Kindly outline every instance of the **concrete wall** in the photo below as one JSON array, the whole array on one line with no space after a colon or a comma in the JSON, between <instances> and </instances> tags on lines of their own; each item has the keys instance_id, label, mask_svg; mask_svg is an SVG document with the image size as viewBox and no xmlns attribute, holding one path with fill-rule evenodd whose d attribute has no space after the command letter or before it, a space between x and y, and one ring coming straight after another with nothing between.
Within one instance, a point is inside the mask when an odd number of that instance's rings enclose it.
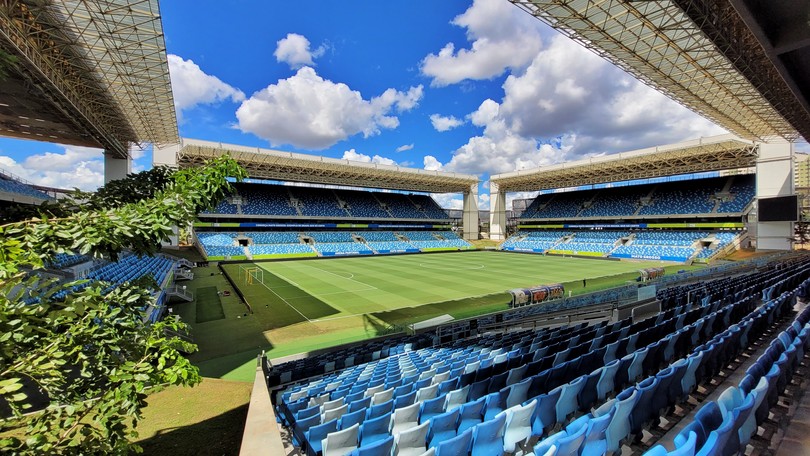
<instances>
[{"instance_id":1,"label":"concrete wall","mask_svg":"<svg viewBox=\"0 0 810 456\"><path fill-rule=\"evenodd\" d=\"M794 195L794 187L793 144L780 138L758 144L756 191L756 199L780 196ZM757 250L788 250L792 248L793 228L793 222L756 222L756 238Z\"/></svg>"}]
</instances>

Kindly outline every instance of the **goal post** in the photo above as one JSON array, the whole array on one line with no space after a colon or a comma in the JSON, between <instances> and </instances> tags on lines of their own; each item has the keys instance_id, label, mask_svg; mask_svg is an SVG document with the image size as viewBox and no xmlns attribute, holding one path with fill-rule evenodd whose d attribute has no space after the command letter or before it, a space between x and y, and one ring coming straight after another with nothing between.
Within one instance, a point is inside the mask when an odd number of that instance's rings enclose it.
<instances>
[{"instance_id":1,"label":"goal post","mask_svg":"<svg viewBox=\"0 0 810 456\"><path fill-rule=\"evenodd\" d=\"M259 267L255 266L245 266L239 265L239 281L242 282L246 285L251 285L255 283L259 283L264 284L263 279L263 269Z\"/></svg>"}]
</instances>

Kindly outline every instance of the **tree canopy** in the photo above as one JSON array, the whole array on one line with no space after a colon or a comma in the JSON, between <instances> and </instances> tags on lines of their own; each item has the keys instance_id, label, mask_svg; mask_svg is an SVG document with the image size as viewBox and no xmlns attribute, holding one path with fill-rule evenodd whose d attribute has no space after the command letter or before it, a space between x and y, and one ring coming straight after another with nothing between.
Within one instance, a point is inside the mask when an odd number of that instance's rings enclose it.
<instances>
[{"instance_id":1,"label":"tree canopy","mask_svg":"<svg viewBox=\"0 0 810 456\"><path fill-rule=\"evenodd\" d=\"M198 371L180 353L195 351L194 345L166 335L168 331L183 332L186 325L174 318L151 324L143 324L143 309L153 301L152 289L144 283L127 283L108 292L105 284L95 283L56 300L57 292L70 288L76 282L63 284L41 279L37 273L59 252L114 257L124 249L139 255L152 255L171 234L173 227L188 224L199 212L216 204L230 188L227 178L246 178L244 170L230 157L220 157L203 167L159 174L157 178L165 179L152 194L142 193L128 199L104 197L62 217L39 217L0 226L0 452L27 454L126 454L140 449L131 442L149 386L164 384L193 385L199 381ZM133 188L124 182L118 189Z\"/></svg>"}]
</instances>

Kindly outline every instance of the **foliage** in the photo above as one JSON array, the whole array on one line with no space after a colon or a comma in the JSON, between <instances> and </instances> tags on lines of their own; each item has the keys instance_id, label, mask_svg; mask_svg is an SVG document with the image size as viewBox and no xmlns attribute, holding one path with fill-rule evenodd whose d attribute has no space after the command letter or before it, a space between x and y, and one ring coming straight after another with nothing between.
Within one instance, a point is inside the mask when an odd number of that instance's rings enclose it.
<instances>
[{"instance_id":1,"label":"foliage","mask_svg":"<svg viewBox=\"0 0 810 456\"><path fill-rule=\"evenodd\" d=\"M194 345L166 335L166 331L183 332L186 326L175 318L149 325L143 324L143 309L153 301L150 285L132 282L107 292L104 283L95 283L60 300L53 299L54 294L73 284L56 285L27 272L24 267L39 269L57 253L74 252L85 254L116 256L123 248L142 255L153 254L172 232L172 226L184 226L200 211L214 205L231 188L226 177L245 178L244 170L232 159L223 156L204 167L175 172L168 183L152 197L104 209L84 210L59 218L37 218L0 226L0 415L0 451L21 454L126 454L140 449L129 441L137 435L132 429L140 418L148 386L157 384L192 385L200 381L197 371L180 353L196 350ZM24 437L6 431L25 425ZM28 298L35 298L35 304L26 304ZM22 414L42 408L28 417Z\"/></svg>"},{"instance_id":2,"label":"foliage","mask_svg":"<svg viewBox=\"0 0 810 456\"><path fill-rule=\"evenodd\" d=\"M809 244L810 244L810 222L803 221L799 221L794 224L794 239L796 243L803 246Z\"/></svg>"}]
</instances>

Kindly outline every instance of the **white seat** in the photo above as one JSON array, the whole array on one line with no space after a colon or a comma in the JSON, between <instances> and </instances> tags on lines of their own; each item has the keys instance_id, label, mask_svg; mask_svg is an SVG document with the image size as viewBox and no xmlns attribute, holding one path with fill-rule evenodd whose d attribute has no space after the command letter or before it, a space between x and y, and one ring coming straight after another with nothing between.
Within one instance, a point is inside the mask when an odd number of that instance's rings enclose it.
<instances>
[{"instance_id":1,"label":"white seat","mask_svg":"<svg viewBox=\"0 0 810 456\"><path fill-rule=\"evenodd\" d=\"M365 392L364 397L373 397L374 395L375 394L384 390L384 385L379 385L374 387L368 388Z\"/></svg>"},{"instance_id":2,"label":"white seat","mask_svg":"<svg viewBox=\"0 0 810 456\"><path fill-rule=\"evenodd\" d=\"M415 400L416 404L426 400L435 398L437 396L438 388L437 383L432 385L428 386L418 389L416 395Z\"/></svg>"},{"instance_id":3,"label":"white seat","mask_svg":"<svg viewBox=\"0 0 810 456\"><path fill-rule=\"evenodd\" d=\"M508 453L514 453L518 445L528 440L532 434L532 416L537 404L536 398L524 406L519 405L506 410L507 416L506 425L504 433L504 451Z\"/></svg>"},{"instance_id":4,"label":"white seat","mask_svg":"<svg viewBox=\"0 0 810 456\"><path fill-rule=\"evenodd\" d=\"M468 374L477 371L480 365L480 361L476 361L469 364L467 364L464 370L463 374Z\"/></svg>"},{"instance_id":5,"label":"white seat","mask_svg":"<svg viewBox=\"0 0 810 456\"><path fill-rule=\"evenodd\" d=\"M358 447L359 424L355 424L347 429L327 434L326 438L322 440L322 452L323 456L344 456Z\"/></svg>"},{"instance_id":6,"label":"white seat","mask_svg":"<svg viewBox=\"0 0 810 456\"><path fill-rule=\"evenodd\" d=\"M344 403L344 398L341 398L323 403L321 407L321 411L323 412L341 407Z\"/></svg>"},{"instance_id":7,"label":"white seat","mask_svg":"<svg viewBox=\"0 0 810 456\"><path fill-rule=\"evenodd\" d=\"M471 385L464 386L465 387L448 392L446 396L445 411L449 412L467 402L467 399Z\"/></svg>"},{"instance_id":8,"label":"white seat","mask_svg":"<svg viewBox=\"0 0 810 456\"><path fill-rule=\"evenodd\" d=\"M418 418L421 404L418 402L408 406L399 408L393 411L391 423L391 434L395 435L405 430L418 425Z\"/></svg>"},{"instance_id":9,"label":"white seat","mask_svg":"<svg viewBox=\"0 0 810 456\"><path fill-rule=\"evenodd\" d=\"M438 384L448 379L450 375L450 373L451 372L447 371L442 373L436 374L433 378L431 382L431 384Z\"/></svg>"},{"instance_id":10,"label":"white seat","mask_svg":"<svg viewBox=\"0 0 810 456\"><path fill-rule=\"evenodd\" d=\"M420 425L412 427L401 432L395 436L394 451L394 456L418 456L424 453L426 448L426 439L430 422L428 421Z\"/></svg>"},{"instance_id":11,"label":"white seat","mask_svg":"<svg viewBox=\"0 0 810 456\"><path fill-rule=\"evenodd\" d=\"M372 395L371 405L375 405L383 403L388 401L392 399L393 397L394 388L389 388L389 389L377 392Z\"/></svg>"},{"instance_id":12,"label":"white seat","mask_svg":"<svg viewBox=\"0 0 810 456\"><path fill-rule=\"evenodd\" d=\"M322 423L326 423L331 420L339 418L345 414L348 410L349 404L344 404L343 406L327 410L322 413Z\"/></svg>"}]
</instances>

